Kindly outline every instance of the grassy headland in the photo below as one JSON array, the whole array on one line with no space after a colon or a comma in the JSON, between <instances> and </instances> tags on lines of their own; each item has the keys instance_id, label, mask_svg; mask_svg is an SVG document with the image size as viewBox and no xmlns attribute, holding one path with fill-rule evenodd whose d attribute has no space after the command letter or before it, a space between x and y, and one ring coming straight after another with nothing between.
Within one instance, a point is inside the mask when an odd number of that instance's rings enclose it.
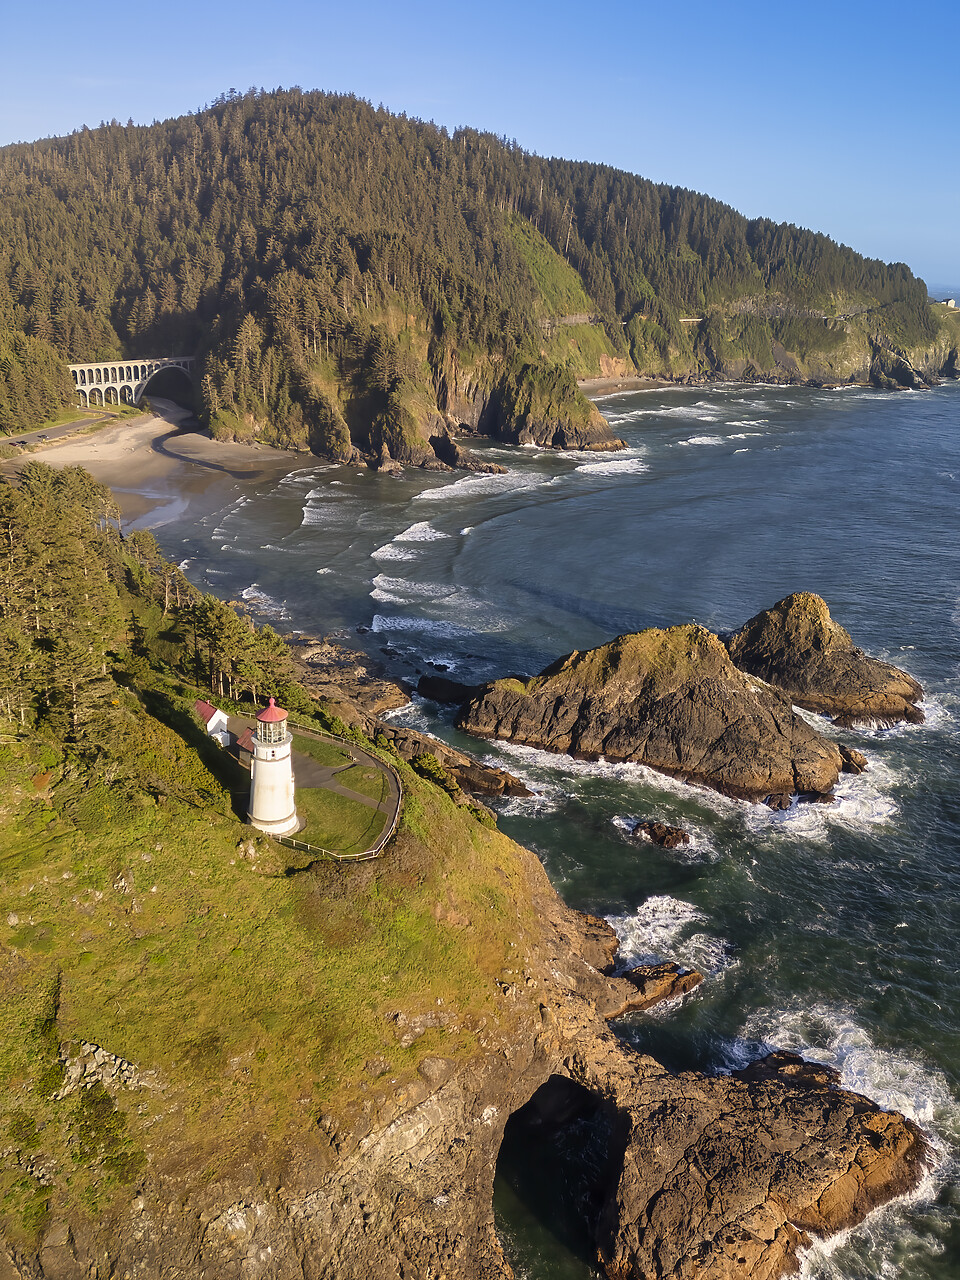
<instances>
[{"instance_id":1,"label":"grassy headland","mask_svg":"<svg viewBox=\"0 0 960 1280\"><path fill-rule=\"evenodd\" d=\"M109 494L78 470L56 472L32 462L23 470L20 490L0 482L0 572L6 585L0 620L7 659L0 699L0 867L0 1126L4 1134L0 1184L0 1231L20 1248L33 1248L50 1216L101 1224L128 1203L144 1176L176 1172L183 1195L250 1158L265 1172L282 1167L291 1136L314 1130L321 1115L348 1127L398 1102L426 1055L469 1056L477 1026L505 1018L495 982L520 956L534 924L519 853L514 844L394 756L406 793L400 828L380 860L353 866L325 864L291 875L285 850L241 823L231 798L244 779L190 715L195 694L228 686L237 695L274 693L302 715L323 714L279 666L275 640L193 590L144 536L119 537ZM397 1034L398 1020L428 1014L431 1025L412 1043ZM364 793L375 770L353 765L349 782ZM309 749L335 764L337 749L312 742Z\"/></svg>"}]
</instances>

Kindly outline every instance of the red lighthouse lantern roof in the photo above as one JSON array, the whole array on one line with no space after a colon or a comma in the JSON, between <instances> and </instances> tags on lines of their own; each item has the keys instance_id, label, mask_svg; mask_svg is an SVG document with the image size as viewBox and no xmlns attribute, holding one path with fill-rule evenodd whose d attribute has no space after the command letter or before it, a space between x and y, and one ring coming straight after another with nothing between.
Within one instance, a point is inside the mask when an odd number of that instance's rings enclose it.
<instances>
[{"instance_id":1,"label":"red lighthouse lantern roof","mask_svg":"<svg viewBox=\"0 0 960 1280\"><path fill-rule=\"evenodd\" d=\"M260 711L257 716L258 722L278 722L288 719L288 712L277 706L273 697L270 696L267 707Z\"/></svg>"}]
</instances>

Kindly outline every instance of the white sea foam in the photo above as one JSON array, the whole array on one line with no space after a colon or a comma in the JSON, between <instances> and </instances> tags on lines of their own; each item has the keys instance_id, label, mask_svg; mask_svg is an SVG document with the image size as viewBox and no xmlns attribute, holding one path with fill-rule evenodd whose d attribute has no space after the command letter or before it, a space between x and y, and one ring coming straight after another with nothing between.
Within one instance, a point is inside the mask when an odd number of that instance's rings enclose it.
<instances>
[{"instance_id":1,"label":"white sea foam","mask_svg":"<svg viewBox=\"0 0 960 1280\"><path fill-rule=\"evenodd\" d=\"M373 580L375 591L370 594L377 598L376 591L384 591L414 599L427 599L438 600L451 595L457 590L454 586L437 583L417 582L401 578L390 577L385 574L378 574Z\"/></svg>"},{"instance_id":2,"label":"white sea foam","mask_svg":"<svg viewBox=\"0 0 960 1280\"><path fill-rule=\"evenodd\" d=\"M711 446L716 445L720 445L724 443L723 437L712 435L698 435L676 442L681 446L691 446L706 445Z\"/></svg>"},{"instance_id":3,"label":"white sea foam","mask_svg":"<svg viewBox=\"0 0 960 1280\"><path fill-rule=\"evenodd\" d=\"M901 1112L935 1136L939 1133L953 1140L960 1139L960 1106L943 1074L907 1054L876 1046L849 1008L822 1003L806 1006L797 1002L786 1008L759 1010L749 1016L738 1037L725 1046L723 1065L730 1069L737 1069L774 1049L786 1049L810 1060L825 1063L839 1072L843 1087L868 1097L882 1107Z\"/></svg>"},{"instance_id":4,"label":"white sea foam","mask_svg":"<svg viewBox=\"0 0 960 1280\"><path fill-rule=\"evenodd\" d=\"M329 567L324 567L316 570L316 574L321 575L331 574L335 571Z\"/></svg>"},{"instance_id":5,"label":"white sea foam","mask_svg":"<svg viewBox=\"0 0 960 1280\"><path fill-rule=\"evenodd\" d=\"M437 529L427 521L421 521L413 524L398 534L392 541L397 542L426 542L445 539L451 536Z\"/></svg>"},{"instance_id":6,"label":"white sea foam","mask_svg":"<svg viewBox=\"0 0 960 1280\"><path fill-rule=\"evenodd\" d=\"M707 422L720 421L724 414L720 407L706 402L699 402L693 406L677 406L647 410L646 414L658 417L676 417L689 418Z\"/></svg>"},{"instance_id":7,"label":"white sea foam","mask_svg":"<svg viewBox=\"0 0 960 1280\"><path fill-rule=\"evenodd\" d=\"M589 761L578 760L570 756L506 741L498 742L497 748L512 759L510 769L530 785L539 784L545 775L550 779L562 774L566 778L568 791L574 788L579 778L603 778L664 792L688 801L694 798L712 811L722 814L754 808L745 802L726 797L708 788L674 779L645 765L627 762Z\"/></svg>"},{"instance_id":8,"label":"white sea foam","mask_svg":"<svg viewBox=\"0 0 960 1280\"><path fill-rule=\"evenodd\" d=\"M371 558L380 561L414 561L418 559L418 554L415 550L396 545L396 543L392 542L380 547L371 552Z\"/></svg>"},{"instance_id":9,"label":"white sea foam","mask_svg":"<svg viewBox=\"0 0 960 1280\"><path fill-rule=\"evenodd\" d=\"M787 811L774 811L763 805L750 805L745 808L746 825L756 834L775 834L779 831L791 838L799 837L819 842L829 839L832 828L836 826L863 833L892 822L898 812L898 806L891 794L893 788L904 780L903 772L881 758L871 756L868 771L861 775L841 774L834 791L835 801L831 804L808 803L795 800Z\"/></svg>"},{"instance_id":10,"label":"white sea foam","mask_svg":"<svg viewBox=\"0 0 960 1280\"><path fill-rule=\"evenodd\" d=\"M476 634L475 630L449 622L399 616L390 616L375 614L371 624L371 631L378 634L393 632L411 633L416 632L449 639L472 637Z\"/></svg>"},{"instance_id":11,"label":"white sea foam","mask_svg":"<svg viewBox=\"0 0 960 1280\"><path fill-rule=\"evenodd\" d=\"M606 917L620 941L618 963L623 969L642 964L671 961L715 977L735 964L727 942L698 928L707 920L702 912L691 903L665 895L653 895L630 914Z\"/></svg>"},{"instance_id":12,"label":"white sea foam","mask_svg":"<svg viewBox=\"0 0 960 1280\"><path fill-rule=\"evenodd\" d=\"M348 503L309 503L303 507L302 527L308 527L320 526L332 524L342 524L347 518Z\"/></svg>"},{"instance_id":13,"label":"white sea foam","mask_svg":"<svg viewBox=\"0 0 960 1280\"><path fill-rule=\"evenodd\" d=\"M415 496L414 501L458 501L478 496L485 496L526 490L550 483L549 478L532 472L510 471L502 474L484 474L468 477L443 486L424 490Z\"/></svg>"},{"instance_id":14,"label":"white sea foam","mask_svg":"<svg viewBox=\"0 0 960 1280\"><path fill-rule=\"evenodd\" d=\"M289 616L285 606L263 590L257 583L253 583L240 593L243 600L248 602L255 611L262 615L283 619Z\"/></svg>"},{"instance_id":15,"label":"white sea foam","mask_svg":"<svg viewBox=\"0 0 960 1280\"><path fill-rule=\"evenodd\" d=\"M576 472L585 474L591 477L598 477L602 478L625 474L639 474L649 471L649 465L638 458L621 458L598 462L580 464L575 468Z\"/></svg>"},{"instance_id":16,"label":"white sea foam","mask_svg":"<svg viewBox=\"0 0 960 1280\"><path fill-rule=\"evenodd\" d=\"M466 526L460 530L461 536L466 536L470 534L473 530L474 526Z\"/></svg>"}]
</instances>

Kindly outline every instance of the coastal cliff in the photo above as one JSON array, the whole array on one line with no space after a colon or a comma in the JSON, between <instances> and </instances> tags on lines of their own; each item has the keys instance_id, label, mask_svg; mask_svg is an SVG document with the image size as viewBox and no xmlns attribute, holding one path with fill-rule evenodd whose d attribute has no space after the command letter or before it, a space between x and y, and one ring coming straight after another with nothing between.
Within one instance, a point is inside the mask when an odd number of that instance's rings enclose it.
<instances>
[{"instance_id":1,"label":"coastal cliff","mask_svg":"<svg viewBox=\"0 0 960 1280\"><path fill-rule=\"evenodd\" d=\"M221 820L202 846L184 828L147 867L128 855L122 871L125 890L101 880L84 976L53 921L42 958L17 942L4 953L8 993L26 991L52 960L64 965L43 1026L47 1075L6 1075L7 1113L16 1117L5 1159L18 1195L5 1202L2 1252L8 1276L34 1280L86 1280L92 1267L151 1280L235 1276L258 1280L442 1277L483 1280L512 1275L496 1234L491 1201L496 1163L507 1121L560 1125L572 1114L591 1114L607 1150L607 1176L583 1188L588 1223L609 1276L706 1275L741 1279L787 1275L810 1234L827 1234L857 1222L876 1204L915 1185L927 1157L924 1139L911 1123L837 1087L832 1074L786 1057L733 1078L676 1073L626 1047L609 1029L606 1011L621 998L625 980L606 976L616 945L608 927L563 907L536 858L406 771L407 805L400 832L381 862L274 881L232 858L228 827ZM121 1019L82 990L109 959L98 939L111 933L99 915L112 916L127 948L148 937L169 956L160 981L141 982L138 1011ZM180 929L200 929L210 965L201 988L170 933L174 881L189 883L190 909ZM254 948L268 985L238 981Z\"/></svg>"},{"instance_id":2,"label":"coastal cliff","mask_svg":"<svg viewBox=\"0 0 960 1280\"><path fill-rule=\"evenodd\" d=\"M480 466L456 439L464 431L558 448L613 448L616 438L577 390L576 380L600 376L845 383L910 389L958 372L958 317L928 301L926 287L902 264L884 264L796 226L743 217L717 200L599 165L539 157L474 129L442 130L349 97L295 89L232 95L197 113L135 129L114 124L39 143L0 148L0 234L24 255L0 273L0 434L33 425L81 399L88 408L104 404L104 384L73 382L66 363L191 353L195 358L193 383L181 372L146 389L192 399L202 421L218 438L260 441L390 470L400 466Z\"/></svg>"},{"instance_id":3,"label":"coastal cliff","mask_svg":"<svg viewBox=\"0 0 960 1280\"><path fill-rule=\"evenodd\" d=\"M609 925L565 907L536 856L499 831L494 815L462 794L471 766L424 750L431 740L388 735L371 712L356 707L347 738L369 728L356 787L375 781L378 754L403 786L398 828L377 859L345 863L276 843L244 823L250 776L200 729L194 700L248 693L245 710L270 694L323 730L332 718L296 680L286 646L269 628L251 629L225 604L194 589L142 531L122 535L112 495L78 467L56 471L33 461L0 490L0 562L7 588L8 677L0 692L0 866L0 1275L6 1280L84 1280L113 1274L148 1280L410 1280L508 1280L491 1204L496 1165L508 1126L562 1126L574 1116L589 1117L604 1153L602 1175L583 1174L582 1223L610 1276L710 1275L732 1280L789 1273L808 1234L836 1232L918 1181L928 1156L923 1135L908 1121L838 1087L831 1073L788 1059L767 1059L735 1077L673 1071L618 1039L610 1020L704 987L701 974L664 962L617 971L617 939ZM396 701L388 684L331 645L315 645L313 677L327 692L355 690L374 708ZM334 744L311 739L317 765L348 761ZM720 664L719 641L687 635ZM36 581L47 584L43 613L36 611ZM482 785L508 790L509 774Z\"/></svg>"}]
</instances>

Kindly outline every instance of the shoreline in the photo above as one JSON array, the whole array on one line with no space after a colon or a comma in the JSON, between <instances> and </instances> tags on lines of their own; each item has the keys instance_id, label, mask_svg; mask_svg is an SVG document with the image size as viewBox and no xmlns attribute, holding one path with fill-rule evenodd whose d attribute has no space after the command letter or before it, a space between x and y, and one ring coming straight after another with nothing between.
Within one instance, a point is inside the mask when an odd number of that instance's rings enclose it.
<instances>
[{"instance_id":1,"label":"shoreline","mask_svg":"<svg viewBox=\"0 0 960 1280\"><path fill-rule=\"evenodd\" d=\"M114 492L128 528L150 528L169 523L198 505L213 511L227 500L227 490L242 482L255 482L289 473L306 457L319 466L323 460L297 452L281 450L265 445L250 445L216 441L204 432L181 429L180 424L190 413L169 402L153 402L159 412L105 428L93 434L78 435L40 447L31 453L0 463L0 473L10 477L31 460L55 466L81 466Z\"/></svg>"}]
</instances>

